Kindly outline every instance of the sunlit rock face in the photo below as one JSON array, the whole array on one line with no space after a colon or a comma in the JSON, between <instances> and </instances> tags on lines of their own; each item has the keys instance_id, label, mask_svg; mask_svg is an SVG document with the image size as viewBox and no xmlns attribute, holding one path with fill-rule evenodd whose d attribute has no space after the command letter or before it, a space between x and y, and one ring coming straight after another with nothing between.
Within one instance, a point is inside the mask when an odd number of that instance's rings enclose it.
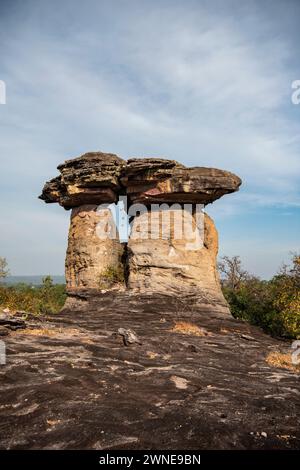
<instances>
[{"instance_id":1,"label":"sunlit rock face","mask_svg":"<svg viewBox=\"0 0 300 470\"><path fill-rule=\"evenodd\" d=\"M65 266L66 281L68 289L78 289L91 288L100 289L107 278L115 273L120 272L120 268L123 251L123 247L118 240L118 235L110 209L97 209L97 205L83 205L72 209ZM115 237L107 236L113 230L115 230Z\"/></svg>"},{"instance_id":2,"label":"sunlit rock face","mask_svg":"<svg viewBox=\"0 0 300 470\"><path fill-rule=\"evenodd\" d=\"M66 260L66 280L68 289L100 289L106 275L133 292L160 292L175 295L187 294L196 295L204 302L227 308L221 290L216 265L216 260L218 249L218 236L213 221L206 215L199 218L194 206L211 203L224 195L238 190L241 183L240 178L229 172L212 168L196 167L188 168L176 161L159 158L133 158L126 161L114 154L99 152L90 152L66 162L58 166L60 175L46 183L40 198L47 203L58 203L66 209L72 209L68 246ZM128 244L120 243L117 231L112 235L111 230L115 224L110 209L98 206L105 204L115 203L121 195L127 197L128 213L132 228ZM180 232L180 226L189 220L192 230ZM192 205L191 212L186 205ZM161 203L170 207L161 207ZM102 228L110 227L109 231Z\"/></svg>"},{"instance_id":3,"label":"sunlit rock face","mask_svg":"<svg viewBox=\"0 0 300 470\"><path fill-rule=\"evenodd\" d=\"M214 304L227 310L227 304L222 293L216 265L216 259L218 251L218 233L212 220L207 214L199 213L198 224L193 215L183 209L179 208L177 210L159 211L154 214L150 212L146 212L136 217L133 222L132 230L127 249L128 261L128 288L141 293L150 292L157 292L176 295L189 294L198 296L203 303ZM183 227L189 227L191 224L192 230L184 231Z\"/></svg>"}]
</instances>

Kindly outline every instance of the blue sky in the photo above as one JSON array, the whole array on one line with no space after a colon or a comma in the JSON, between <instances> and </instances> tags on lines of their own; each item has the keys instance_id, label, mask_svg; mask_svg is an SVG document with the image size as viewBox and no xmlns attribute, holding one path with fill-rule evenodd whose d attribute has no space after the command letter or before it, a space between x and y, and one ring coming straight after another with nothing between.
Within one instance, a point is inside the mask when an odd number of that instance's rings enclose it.
<instances>
[{"instance_id":1,"label":"blue sky","mask_svg":"<svg viewBox=\"0 0 300 470\"><path fill-rule=\"evenodd\" d=\"M234 171L244 180L239 193L225 197L207 208L207 212L214 217L220 236L220 254L240 255L247 269L263 277L270 277L282 262L289 260L289 252L300 250L300 107L291 103L292 81L300 79L299 34L300 1L194 1L190 0L86 1L0 0L0 38L1 42L0 79L5 81L7 89L7 103L0 106L0 198L1 210L0 255L7 258L12 274L63 274L69 214L57 205L46 205L37 198L45 181L56 175L56 166L64 160L92 150L114 152L125 158L136 156L160 156L175 159L190 166L211 166Z\"/></svg>"}]
</instances>

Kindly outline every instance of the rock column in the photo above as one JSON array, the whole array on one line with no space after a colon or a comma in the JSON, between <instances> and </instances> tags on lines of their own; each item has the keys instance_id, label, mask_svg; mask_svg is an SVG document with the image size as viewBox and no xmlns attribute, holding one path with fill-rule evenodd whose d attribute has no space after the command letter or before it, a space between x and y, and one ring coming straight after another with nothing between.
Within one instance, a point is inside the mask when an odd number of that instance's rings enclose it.
<instances>
[{"instance_id":1,"label":"rock column","mask_svg":"<svg viewBox=\"0 0 300 470\"><path fill-rule=\"evenodd\" d=\"M225 305L216 265L216 261L218 250L218 235L213 221L207 214L203 214L203 229L197 225L193 218L193 236L183 234L178 238L179 233L178 226L179 221L190 221L191 215L182 209L175 210L157 212L158 224L158 232L151 230L152 212L148 212L135 217L132 228L132 234L128 243L128 269L129 273L128 288L142 293L147 291L178 294L195 294L205 302Z\"/></svg>"},{"instance_id":2,"label":"rock column","mask_svg":"<svg viewBox=\"0 0 300 470\"><path fill-rule=\"evenodd\" d=\"M158 292L175 295L195 295L202 302L221 306L227 308L227 304L222 293L217 268L218 234L213 221L204 211L204 206L227 193L236 191L242 181L232 173L210 168L186 168L174 161L157 159L133 159L128 161L125 176L122 181L126 187L131 206L129 211L134 217L127 251L128 261L128 288L138 292Z\"/></svg>"},{"instance_id":3,"label":"rock column","mask_svg":"<svg viewBox=\"0 0 300 470\"><path fill-rule=\"evenodd\" d=\"M49 203L57 202L66 209L72 209L71 215L65 266L66 285L68 290L85 289L98 289L110 287L123 278L123 269L122 258L124 247L119 241L118 234L109 204L117 201L119 188L119 178L121 170L124 165L124 161L115 155L98 152L94 152L66 162L58 167L61 175L45 184L41 198Z\"/></svg>"}]
</instances>

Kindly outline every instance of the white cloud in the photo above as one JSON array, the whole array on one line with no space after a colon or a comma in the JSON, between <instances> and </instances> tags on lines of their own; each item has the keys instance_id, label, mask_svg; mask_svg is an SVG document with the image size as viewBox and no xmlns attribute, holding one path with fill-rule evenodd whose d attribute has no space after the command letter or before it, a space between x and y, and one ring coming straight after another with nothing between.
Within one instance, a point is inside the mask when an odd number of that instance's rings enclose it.
<instances>
[{"instance_id":1,"label":"white cloud","mask_svg":"<svg viewBox=\"0 0 300 470\"><path fill-rule=\"evenodd\" d=\"M228 215L247 211L251 214L259 206L300 206L299 188L300 166L299 124L291 110L290 89L297 70L292 65L292 44L294 39L287 30L278 32L279 10L273 9L273 18L255 2L248 2L247 8L231 1L226 8L222 2L167 2L117 2L116 6L99 2L89 2L90 8L78 2L66 2L62 9L38 6L34 2L15 19L14 35L9 29L11 24L3 24L4 66L8 103L1 107L0 119L1 179L6 196L10 185L9 199L21 199L31 207L37 207L33 200L45 180L56 174L55 166L63 160L87 151L100 149L118 153L125 157L159 155L180 160L188 165L213 166L231 170L240 175L244 181L241 193L216 203L213 210ZM52 246L50 229L44 243ZM44 207L45 214L49 214L49 208Z\"/></svg>"}]
</instances>

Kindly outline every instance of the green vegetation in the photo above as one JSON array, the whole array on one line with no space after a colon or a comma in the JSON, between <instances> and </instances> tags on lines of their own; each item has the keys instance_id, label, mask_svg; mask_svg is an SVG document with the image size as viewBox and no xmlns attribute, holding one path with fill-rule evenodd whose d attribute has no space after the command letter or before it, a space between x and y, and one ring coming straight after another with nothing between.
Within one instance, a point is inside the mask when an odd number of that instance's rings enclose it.
<instances>
[{"instance_id":1,"label":"green vegetation","mask_svg":"<svg viewBox=\"0 0 300 470\"><path fill-rule=\"evenodd\" d=\"M300 338L300 256L295 253L292 257L291 267L283 266L278 273L269 281L265 281L251 275L242 269L240 258L236 256L232 258L227 257L223 257L219 265L224 295L230 305L231 311L234 317L244 320L261 327L267 332L275 336L279 336L289 338Z\"/></svg>"},{"instance_id":2,"label":"green vegetation","mask_svg":"<svg viewBox=\"0 0 300 470\"><path fill-rule=\"evenodd\" d=\"M50 276L46 276L43 280L42 285L37 287L26 284L19 284L12 286L7 286L4 284L0 284L0 305L1 309L9 308L12 311L22 311L39 315L59 312L64 304L66 298L65 289L65 285L54 284ZM3 279L6 276L2 276Z\"/></svg>"},{"instance_id":3,"label":"green vegetation","mask_svg":"<svg viewBox=\"0 0 300 470\"><path fill-rule=\"evenodd\" d=\"M9 271L7 267L7 262L5 258L0 257L0 280L6 277L9 273Z\"/></svg>"},{"instance_id":4,"label":"green vegetation","mask_svg":"<svg viewBox=\"0 0 300 470\"><path fill-rule=\"evenodd\" d=\"M125 282L124 269L122 265L118 263L118 266L108 266L104 272L102 272L99 281L99 288L102 289L107 289L117 284L122 284Z\"/></svg>"}]
</instances>

